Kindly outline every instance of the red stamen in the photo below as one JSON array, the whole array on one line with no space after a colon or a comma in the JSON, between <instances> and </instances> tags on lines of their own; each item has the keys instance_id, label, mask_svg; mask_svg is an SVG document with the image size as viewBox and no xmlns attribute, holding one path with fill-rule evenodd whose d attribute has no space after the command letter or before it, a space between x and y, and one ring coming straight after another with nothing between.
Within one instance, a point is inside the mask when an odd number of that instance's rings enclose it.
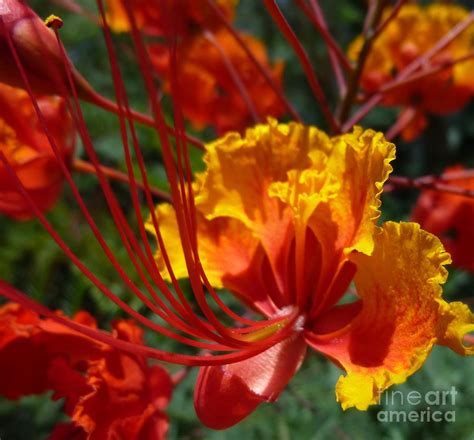
<instances>
[{"instance_id":1,"label":"red stamen","mask_svg":"<svg viewBox=\"0 0 474 440\"><path fill-rule=\"evenodd\" d=\"M306 52L283 15L275 0L264 0L265 5L271 16L294 50L302 66L312 91L320 105L325 118L333 132L339 132L339 125L331 111L327 100L311 65L311 62Z\"/></svg>"}]
</instances>

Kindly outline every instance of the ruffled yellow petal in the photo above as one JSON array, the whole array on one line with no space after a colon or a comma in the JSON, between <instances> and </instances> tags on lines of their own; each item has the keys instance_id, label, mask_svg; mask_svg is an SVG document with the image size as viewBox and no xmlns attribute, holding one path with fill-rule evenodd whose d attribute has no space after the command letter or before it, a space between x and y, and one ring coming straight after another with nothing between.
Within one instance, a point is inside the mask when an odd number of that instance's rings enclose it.
<instances>
[{"instance_id":1,"label":"ruffled yellow petal","mask_svg":"<svg viewBox=\"0 0 474 440\"><path fill-rule=\"evenodd\" d=\"M209 219L219 217L230 217L238 219L255 231L275 216L279 216L279 208L274 198L270 198L268 191L271 184L275 182L284 182L288 180L287 173L292 170L302 171L311 167L310 150L327 150L331 148L328 136L314 127L307 127L297 123L279 124L274 119L269 119L267 124L262 124L247 130L243 138L237 133L231 133L206 146L207 153L205 159L207 170L201 177L201 187L196 199L197 208Z\"/></svg>"},{"instance_id":2,"label":"ruffled yellow petal","mask_svg":"<svg viewBox=\"0 0 474 440\"><path fill-rule=\"evenodd\" d=\"M207 218L228 217L239 219L259 236L263 236L273 223L284 217L284 212L288 208L299 218L308 221L320 203L325 202L330 205L331 220L337 227L336 247L370 253L372 246L372 234L380 204L379 195L391 169L390 162L395 156L395 146L386 141L381 133L355 128L353 133L342 135L331 139L314 127L306 127L298 123L280 124L270 118L267 125L260 125L248 130L243 138L238 133L231 133L207 146L206 162L208 169L200 178L200 190L196 198L197 207ZM318 235L318 222L322 217L317 212L313 232Z\"/></svg>"},{"instance_id":3,"label":"ruffled yellow petal","mask_svg":"<svg viewBox=\"0 0 474 440\"><path fill-rule=\"evenodd\" d=\"M333 221L338 225L338 244L346 249L346 253L356 250L369 255L373 248L373 235L376 222L380 215L379 208L381 204L380 197L384 184L392 170L390 162L395 159L395 145L386 141L382 133L371 130L363 130L359 127L355 127L353 132L333 138L334 150L328 163L329 171L341 185L336 198L331 200L330 207Z\"/></svg>"},{"instance_id":4,"label":"ruffled yellow petal","mask_svg":"<svg viewBox=\"0 0 474 440\"><path fill-rule=\"evenodd\" d=\"M222 248L228 232L222 228L234 223L251 235L253 242L246 256L253 256L257 267L265 267L265 275L258 276L257 270L244 270L245 280L232 277L232 287L238 286L240 295L250 299L248 276L260 278L272 293L275 305L285 305L294 297L293 272L287 266L294 258L304 259L306 240L310 241L321 250L317 265L321 277L319 285L329 287L334 276L352 249L369 254L373 246L372 236L379 213L379 197L383 184L391 170L389 163L394 157L394 145L386 141L381 133L355 128L352 133L330 138L315 127L307 127L298 123L280 124L270 118L267 124L248 129L244 137L232 132L206 146L205 162L208 170L197 176L195 184L195 202L198 212L199 246L204 268L211 272L215 286L221 286L223 277L230 281L228 268L222 269ZM165 242L173 237L170 247L180 277L186 273L174 219L173 228L164 230ZM305 302L304 298L315 286L303 286L310 274L303 269L297 273L300 302ZM248 243L249 239L240 237L232 242ZM259 255L254 254L257 244L262 249ZM175 249L179 249L179 255L175 255ZM224 260L231 261L230 254ZM312 232L306 234L308 226ZM215 241L207 240L211 235ZM215 258L217 248L220 253ZM296 247L293 251L293 239Z\"/></svg>"}]
</instances>

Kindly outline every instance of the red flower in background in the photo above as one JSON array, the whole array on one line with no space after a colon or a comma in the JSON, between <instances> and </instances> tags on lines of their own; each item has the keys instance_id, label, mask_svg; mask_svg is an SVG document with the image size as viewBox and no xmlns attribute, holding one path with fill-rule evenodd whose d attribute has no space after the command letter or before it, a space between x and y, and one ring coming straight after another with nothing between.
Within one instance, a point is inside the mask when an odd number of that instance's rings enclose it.
<instances>
[{"instance_id":1,"label":"red flower in background","mask_svg":"<svg viewBox=\"0 0 474 440\"><path fill-rule=\"evenodd\" d=\"M58 198L63 182L63 177L59 162L28 95L25 91L0 84L0 151L4 154L25 188L40 209L44 211L50 208ZM68 163L74 151L75 137L75 130L72 119L67 110L65 101L58 97L41 97L36 100L43 116L44 123L63 160ZM28 204L23 196L19 191L14 180L3 164L0 164L0 212L16 219L27 219L34 216Z\"/></svg>"},{"instance_id":2,"label":"red flower in background","mask_svg":"<svg viewBox=\"0 0 474 440\"><path fill-rule=\"evenodd\" d=\"M252 36L238 32L234 35L227 27L231 25L237 0L219 0L211 7L207 0L164 0L144 1L136 0L128 2L138 27L146 35L164 35L169 41L148 44L148 51L155 70L163 81L163 91L179 100L180 110L198 131L212 125L219 135L231 130L241 131L268 116L279 117L284 114L285 108L274 88L281 88L283 63L270 64L264 44ZM132 27L122 0L107 0L107 20L110 28L116 32L130 32ZM170 61L174 36L178 37L176 43L176 66ZM253 54L253 61L246 50ZM256 65L255 61L260 64L260 70ZM267 73L267 79L261 70Z\"/></svg>"},{"instance_id":3,"label":"red flower in background","mask_svg":"<svg viewBox=\"0 0 474 440\"><path fill-rule=\"evenodd\" d=\"M431 190L423 190L412 213L412 219L420 223L423 228L439 236L453 260L453 264L463 269L474 270L474 254L473 250L474 240L474 199L459 195ZM468 190L474 190L474 177L451 180L449 185ZM464 167L458 165L446 169L441 177L449 178L463 171Z\"/></svg>"},{"instance_id":4,"label":"red flower in background","mask_svg":"<svg viewBox=\"0 0 474 440\"><path fill-rule=\"evenodd\" d=\"M168 427L168 420L163 412L172 394L172 381L167 372L159 365L148 366L145 358L127 354L71 330L48 319L42 319L35 313L16 304L8 304L0 308L0 361L3 373L0 378L0 394L10 399L16 399L25 395L42 393L48 390L53 390L53 399L65 398L64 412L72 418L71 424L59 424L52 433L51 439L136 439L161 439L165 437ZM143 332L131 321L121 320L113 323L113 337L137 344L143 343ZM71 321L96 329L95 319L86 312L80 312Z\"/></svg>"},{"instance_id":5,"label":"red flower in background","mask_svg":"<svg viewBox=\"0 0 474 440\"><path fill-rule=\"evenodd\" d=\"M134 14L137 26L147 34L152 35L163 35L168 33L167 29L170 25L169 20L169 13L173 14L173 18L177 20L176 24L179 35L188 35L200 27L204 27L212 29L220 25L220 21L212 11L206 0L130 0L129 5ZM125 7L122 0L106 0L107 10L107 19L111 29L117 32L129 32L131 29L131 24ZM216 0L215 4L227 19L231 20L234 15L234 10L239 0Z\"/></svg>"},{"instance_id":6,"label":"red flower in background","mask_svg":"<svg viewBox=\"0 0 474 440\"><path fill-rule=\"evenodd\" d=\"M179 91L180 103L184 116L188 118L196 129L202 129L209 125L214 126L219 134L232 130L241 131L257 120L270 116L279 117L285 110L280 100L265 78L229 31L222 29L214 34L200 34L180 45L178 49L176 71L170 67L169 48L158 44L150 45L149 49L154 67L164 80L164 91L169 92L171 88L171 78L175 80ZM240 34L245 44L262 66L268 71L277 86L281 87L283 68L283 63L278 62L271 66L264 45L254 37L244 34Z\"/></svg>"}]
</instances>

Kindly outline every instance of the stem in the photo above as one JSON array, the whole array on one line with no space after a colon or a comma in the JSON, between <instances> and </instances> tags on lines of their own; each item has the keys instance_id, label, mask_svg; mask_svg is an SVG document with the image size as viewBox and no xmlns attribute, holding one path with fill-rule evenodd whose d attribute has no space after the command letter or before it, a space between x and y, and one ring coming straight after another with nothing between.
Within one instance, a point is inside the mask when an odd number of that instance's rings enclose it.
<instances>
[{"instance_id":1,"label":"stem","mask_svg":"<svg viewBox=\"0 0 474 440\"><path fill-rule=\"evenodd\" d=\"M314 21L313 23L319 32L330 50L335 56L340 63L343 68L348 72L352 72L352 65L342 49L340 47L329 31L329 28L326 22L322 11L317 1L315 0L310 0L312 11L313 9L313 14L309 14L310 20L313 15Z\"/></svg>"},{"instance_id":2,"label":"stem","mask_svg":"<svg viewBox=\"0 0 474 440\"><path fill-rule=\"evenodd\" d=\"M402 132L415 118L417 114L417 109L413 107L409 107L401 111L396 121L387 131L385 135L385 138L390 141L392 140Z\"/></svg>"},{"instance_id":3,"label":"stem","mask_svg":"<svg viewBox=\"0 0 474 440\"><path fill-rule=\"evenodd\" d=\"M120 111L116 103L108 99L94 91L90 91L87 95L81 97L82 99L103 109L112 113L119 115ZM152 128L156 128L156 121L150 116L131 109L130 112L130 117L136 121ZM185 139L192 145L204 151L204 145L202 141L191 135L185 134ZM166 130L168 134L174 137L178 136L174 127L166 125Z\"/></svg>"},{"instance_id":4,"label":"stem","mask_svg":"<svg viewBox=\"0 0 474 440\"><path fill-rule=\"evenodd\" d=\"M115 180L123 183L130 184L130 180L127 174L112 168L101 165L99 167L103 175L112 180ZM93 164L83 160L79 159L74 159L72 166L73 170L80 173L97 175L97 171ZM164 200L171 203L171 198L170 194L165 191L158 189L159 188L150 187L150 192L159 199ZM145 185L141 182L137 181L136 184L141 190L145 190Z\"/></svg>"},{"instance_id":5,"label":"stem","mask_svg":"<svg viewBox=\"0 0 474 440\"><path fill-rule=\"evenodd\" d=\"M452 60L446 61L440 64L414 74L406 79L397 81L391 81L381 88L378 93L386 93L394 90L398 88L419 80L424 79L428 77L436 74L455 65L471 60L474 56L474 52L471 52L466 55Z\"/></svg>"},{"instance_id":6,"label":"stem","mask_svg":"<svg viewBox=\"0 0 474 440\"><path fill-rule=\"evenodd\" d=\"M398 0L396 4L393 8L389 15L378 27L375 32L375 37L378 37L382 32L390 23L391 21L397 17L399 12L401 8L407 1L408 0Z\"/></svg>"},{"instance_id":7,"label":"stem","mask_svg":"<svg viewBox=\"0 0 474 440\"><path fill-rule=\"evenodd\" d=\"M464 188L450 184L442 183L446 182L465 179L474 177L474 170L466 170L464 171L454 172L444 176L431 175L415 178L411 178L403 176L391 176L388 181L385 191L390 191L401 188L407 188L426 189L458 195L470 198L474 198L474 189Z\"/></svg>"},{"instance_id":8,"label":"stem","mask_svg":"<svg viewBox=\"0 0 474 440\"><path fill-rule=\"evenodd\" d=\"M326 45L330 61L336 80L340 96L345 95L347 89L346 80L342 71L342 69L349 73L353 70L351 64L343 52L332 37L330 33L321 9L316 0L311 0L311 8L302 0L296 0L298 5L309 19L317 30L321 35Z\"/></svg>"},{"instance_id":9,"label":"stem","mask_svg":"<svg viewBox=\"0 0 474 440\"><path fill-rule=\"evenodd\" d=\"M357 94L357 92L361 76L367 59L377 35L376 29L380 21L385 3L385 0L377 0L373 13L369 10L367 25L367 30L365 33L365 39L357 60L356 65L349 79L348 88L345 96L337 113L339 122L343 124L347 119Z\"/></svg>"}]
</instances>

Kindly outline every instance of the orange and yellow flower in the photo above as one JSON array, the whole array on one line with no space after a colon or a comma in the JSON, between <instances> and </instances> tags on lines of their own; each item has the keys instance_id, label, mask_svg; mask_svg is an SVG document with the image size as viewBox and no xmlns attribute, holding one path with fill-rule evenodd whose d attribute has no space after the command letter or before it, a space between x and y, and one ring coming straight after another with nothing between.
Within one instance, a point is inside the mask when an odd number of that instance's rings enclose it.
<instances>
[{"instance_id":1,"label":"orange and yellow flower","mask_svg":"<svg viewBox=\"0 0 474 440\"><path fill-rule=\"evenodd\" d=\"M220 20L212 10L208 4L207 0L131 0L129 3L137 26L146 33L150 35L165 35L169 33L166 27L170 25L170 17L178 17L177 28L178 35L187 35L193 33L196 29L205 28L213 29L220 25ZM131 25L129 16L122 0L106 0L107 8L107 21L112 30L116 32L131 32ZM228 20L232 20L238 0L216 0L215 4Z\"/></svg>"},{"instance_id":2,"label":"orange and yellow flower","mask_svg":"<svg viewBox=\"0 0 474 440\"><path fill-rule=\"evenodd\" d=\"M461 268L474 271L474 254L473 250L474 236L474 199L465 196L430 190L424 190L419 197L412 214L413 220L420 223L423 228L439 237L452 257L454 265ZM465 177L454 180L449 184L460 189L474 190L474 177ZM446 169L441 178L448 178L463 172L464 168L460 166L454 166Z\"/></svg>"},{"instance_id":3,"label":"orange and yellow flower","mask_svg":"<svg viewBox=\"0 0 474 440\"><path fill-rule=\"evenodd\" d=\"M168 428L168 420L164 412L172 393L172 381L166 370L157 365L148 365L146 359L125 353L73 331L49 319L41 319L36 313L17 304L9 303L0 308L0 361L2 365L2 374L0 378L0 395L12 399L17 399L25 395L36 394L53 391L52 399L64 399L64 412L71 417L71 423L57 425L50 438L55 440L78 439L101 440L105 438L143 439L164 439ZM143 343L143 331L131 321L120 320L113 323L113 337L137 344ZM85 312L80 312L71 319L76 323L91 328L97 328L93 317Z\"/></svg>"},{"instance_id":4,"label":"orange and yellow flower","mask_svg":"<svg viewBox=\"0 0 474 440\"><path fill-rule=\"evenodd\" d=\"M64 178L57 158L43 127L42 123L38 117L28 95L25 91L0 84L0 148L20 181L40 210L44 211L50 208L55 202L60 192ZM75 129L64 100L57 97L42 97L37 99L47 130L64 161L68 163L73 153L75 141ZM1 161L0 166L0 212L17 219L26 219L35 216L5 165Z\"/></svg>"},{"instance_id":5,"label":"orange and yellow flower","mask_svg":"<svg viewBox=\"0 0 474 440\"><path fill-rule=\"evenodd\" d=\"M375 41L368 57L362 75L361 84L367 93L376 93L386 84L395 79L398 74L413 61L427 52L456 25L468 16L469 12L460 6L451 4L433 4L425 7L414 4L407 4L401 8L396 18L392 20ZM412 107L417 110L416 120L407 133L407 138L414 138L413 128L419 133L426 123L424 119L426 113L430 113L444 115L461 109L470 99L474 92L474 61L471 57L426 77L411 81L393 90L384 93L384 104L390 106ZM432 58L421 68L426 69L452 62L472 54L474 50L474 25L470 25L466 30ZM351 45L348 52L350 59L356 60L365 39L360 35ZM389 14L388 10L385 17Z\"/></svg>"},{"instance_id":6,"label":"orange and yellow flower","mask_svg":"<svg viewBox=\"0 0 474 440\"><path fill-rule=\"evenodd\" d=\"M280 117L285 109L275 92L232 34L223 28L215 33L211 39L202 34L186 41L178 48L176 72L171 68L169 60L169 48L158 44L148 46L156 70L164 80L164 92L170 92L172 77L176 81L179 92L179 103L185 117L187 117L196 129L202 129L209 125L214 126L219 134L232 130L240 131L251 125L254 117L263 118L267 116ZM270 74L277 87L281 87L283 68L283 62L277 62L271 65L264 46L260 41L250 35L240 34L245 44L259 62ZM253 110L257 115L251 115Z\"/></svg>"},{"instance_id":7,"label":"orange and yellow flower","mask_svg":"<svg viewBox=\"0 0 474 440\"><path fill-rule=\"evenodd\" d=\"M401 383L422 366L434 344L446 345L460 354L472 354L473 350L463 345L463 336L474 329L473 315L463 303L447 303L441 296L450 258L437 238L413 223L387 223L377 226L382 187L392 169L389 163L395 158L395 147L378 132L356 128L352 133L329 137L317 128L294 123L280 124L270 119L267 124L248 129L243 136L233 132L206 146L206 171L197 175L194 185L199 259L210 283L217 288L226 288L252 310L267 319L294 314L298 316L288 337L265 351L238 363L201 367L195 392L195 405L198 416L209 427L221 429L231 426L250 414L260 403L275 400L301 365L308 346L325 355L345 371L337 383L336 394L343 408L355 407L362 410L377 402L379 393L394 384ZM159 204L156 209L162 237L176 278L188 277L174 209L170 204ZM162 254L158 250L156 260L163 276L170 280ZM262 331L247 336L248 341L264 338ZM356 288L345 302L353 281ZM269 325L267 334L277 329ZM147 229L154 231L151 220Z\"/></svg>"}]
</instances>

